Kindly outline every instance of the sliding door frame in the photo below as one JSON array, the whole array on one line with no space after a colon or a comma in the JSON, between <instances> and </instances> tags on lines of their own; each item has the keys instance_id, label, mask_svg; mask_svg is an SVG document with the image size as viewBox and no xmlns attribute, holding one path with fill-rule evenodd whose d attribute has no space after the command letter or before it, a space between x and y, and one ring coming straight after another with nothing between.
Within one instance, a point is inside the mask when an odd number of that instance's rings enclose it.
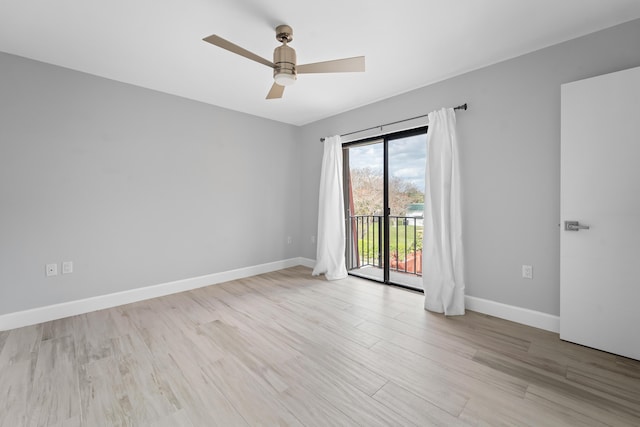
<instances>
[{"instance_id":1,"label":"sliding door frame","mask_svg":"<svg viewBox=\"0 0 640 427\"><path fill-rule=\"evenodd\" d=\"M349 148L371 144L379 143L383 143L383 228L384 232L383 239L384 243L383 256L383 281L365 277L352 273L348 269L348 274L353 276L362 278L385 284L399 287L419 292L423 292L423 290L402 284L390 281L390 253L389 249L390 235L390 226L389 185L389 142L394 140L406 138L427 133L428 126L422 126L420 127L391 133L347 142L342 144L343 154L343 177L345 216L345 230L350 230L349 224L351 213L351 203L352 195L350 189ZM350 254L347 253L352 244L345 244L345 257ZM353 235L348 235L347 239L353 239Z\"/></svg>"}]
</instances>

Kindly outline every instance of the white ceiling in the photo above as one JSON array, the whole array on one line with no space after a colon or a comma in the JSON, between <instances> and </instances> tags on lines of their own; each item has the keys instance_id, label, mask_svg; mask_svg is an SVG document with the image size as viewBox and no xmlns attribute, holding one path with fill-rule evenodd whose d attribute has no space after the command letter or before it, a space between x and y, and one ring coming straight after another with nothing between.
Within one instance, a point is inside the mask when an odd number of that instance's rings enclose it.
<instances>
[{"instance_id":1,"label":"white ceiling","mask_svg":"<svg viewBox=\"0 0 640 427\"><path fill-rule=\"evenodd\" d=\"M547 46L640 17L640 1L636 0L329 0L316 1L266 0L0 0L0 50L33 59L295 125L305 124ZM292 25L299 64L362 55L366 56L366 73L301 75L295 85L286 89L283 100L264 100L272 82L272 69L206 43L200 39L214 33L270 60L276 46L274 27L280 24Z\"/></svg>"}]
</instances>

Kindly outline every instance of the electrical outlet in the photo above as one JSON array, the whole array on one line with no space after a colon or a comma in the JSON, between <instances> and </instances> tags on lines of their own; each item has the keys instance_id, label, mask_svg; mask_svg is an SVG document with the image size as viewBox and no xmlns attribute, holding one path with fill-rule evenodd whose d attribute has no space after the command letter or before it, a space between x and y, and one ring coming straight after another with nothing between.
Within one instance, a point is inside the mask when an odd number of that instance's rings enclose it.
<instances>
[{"instance_id":1,"label":"electrical outlet","mask_svg":"<svg viewBox=\"0 0 640 427\"><path fill-rule=\"evenodd\" d=\"M62 264L62 274L69 274L73 273L73 262L71 261L64 261Z\"/></svg>"},{"instance_id":2,"label":"electrical outlet","mask_svg":"<svg viewBox=\"0 0 640 427\"><path fill-rule=\"evenodd\" d=\"M291 244L292 242L292 238L293 237L289 236L287 238L287 244Z\"/></svg>"},{"instance_id":3,"label":"electrical outlet","mask_svg":"<svg viewBox=\"0 0 640 427\"><path fill-rule=\"evenodd\" d=\"M311 235L311 238L310 239L312 244L315 243L316 240L315 235Z\"/></svg>"},{"instance_id":4,"label":"electrical outlet","mask_svg":"<svg viewBox=\"0 0 640 427\"><path fill-rule=\"evenodd\" d=\"M530 265L522 265L522 278L528 279L532 279L533 277L533 267Z\"/></svg>"},{"instance_id":5,"label":"electrical outlet","mask_svg":"<svg viewBox=\"0 0 640 427\"><path fill-rule=\"evenodd\" d=\"M52 263L50 264L46 264L46 269L45 269L47 278L48 277L55 276L57 275L57 265L56 263Z\"/></svg>"}]
</instances>

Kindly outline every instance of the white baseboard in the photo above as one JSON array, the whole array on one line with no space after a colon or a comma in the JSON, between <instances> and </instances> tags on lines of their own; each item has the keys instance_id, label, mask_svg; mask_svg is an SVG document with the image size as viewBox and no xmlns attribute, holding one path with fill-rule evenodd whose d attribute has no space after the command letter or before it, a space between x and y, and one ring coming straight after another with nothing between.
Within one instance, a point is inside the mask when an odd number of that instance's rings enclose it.
<instances>
[{"instance_id":1,"label":"white baseboard","mask_svg":"<svg viewBox=\"0 0 640 427\"><path fill-rule=\"evenodd\" d=\"M471 296L465 296L465 305L466 309L493 316L526 325L557 333L559 332L560 322L560 317L537 311L501 303Z\"/></svg>"},{"instance_id":2,"label":"white baseboard","mask_svg":"<svg viewBox=\"0 0 640 427\"><path fill-rule=\"evenodd\" d=\"M221 283L253 276L299 265L311 268L315 267L315 260L302 257L289 259L186 279L94 297L0 315L0 331L12 329L126 304ZM527 325L554 332L559 332L560 317L544 313L471 296L465 296L465 305L467 309Z\"/></svg>"},{"instance_id":3,"label":"white baseboard","mask_svg":"<svg viewBox=\"0 0 640 427\"><path fill-rule=\"evenodd\" d=\"M312 259L301 257L299 259L298 257L299 263L299 265L302 265L313 269L315 266L316 261Z\"/></svg>"},{"instance_id":4,"label":"white baseboard","mask_svg":"<svg viewBox=\"0 0 640 427\"><path fill-rule=\"evenodd\" d=\"M249 277L299 265L309 266L315 262L306 258L299 257L247 267L180 280L99 296L11 313L0 315L0 331L8 330L71 316L108 308L194 289L238 279Z\"/></svg>"}]
</instances>

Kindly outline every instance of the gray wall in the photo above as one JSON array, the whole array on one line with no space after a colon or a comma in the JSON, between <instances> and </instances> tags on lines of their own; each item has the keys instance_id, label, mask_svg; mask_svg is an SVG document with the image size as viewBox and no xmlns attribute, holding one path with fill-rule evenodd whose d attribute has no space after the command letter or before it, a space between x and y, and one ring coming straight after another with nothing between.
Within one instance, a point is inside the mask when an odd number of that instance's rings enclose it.
<instances>
[{"instance_id":1,"label":"gray wall","mask_svg":"<svg viewBox=\"0 0 640 427\"><path fill-rule=\"evenodd\" d=\"M315 258L315 246L308 243L317 226L317 199L322 146L317 140L322 136L344 133L426 113L439 108L468 102L470 110L457 113L463 185L463 229L466 245L466 294L551 314L559 315L559 276L560 166L560 84L612 72L640 65L640 19L475 71L303 127L301 161L304 172L302 186L302 255ZM534 268L534 280L521 279L521 264L531 264ZM594 127L598 112L593 111Z\"/></svg>"},{"instance_id":2,"label":"gray wall","mask_svg":"<svg viewBox=\"0 0 640 427\"><path fill-rule=\"evenodd\" d=\"M291 258L299 255L300 193L297 134L298 128L6 54L0 53L0 314ZM73 260L75 273L46 279L45 263ZM287 245L286 236L293 236L293 244Z\"/></svg>"},{"instance_id":3,"label":"gray wall","mask_svg":"<svg viewBox=\"0 0 640 427\"><path fill-rule=\"evenodd\" d=\"M414 116L468 101L471 110L458 113L464 188L464 229L466 240L467 294L552 314L559 314L559 202L560 84L640 65L640 20L631 22L473 72L299 128L5 54L0 53L0 314L300 256L314 259L319 177L322 147L317 139ZM75 273L45 279L44 264L74 260ZM521 264L534 265L534 280L520 279ZM293 245L286 244L286 236L293 236Z\"/></svg>"}]
</instances>

